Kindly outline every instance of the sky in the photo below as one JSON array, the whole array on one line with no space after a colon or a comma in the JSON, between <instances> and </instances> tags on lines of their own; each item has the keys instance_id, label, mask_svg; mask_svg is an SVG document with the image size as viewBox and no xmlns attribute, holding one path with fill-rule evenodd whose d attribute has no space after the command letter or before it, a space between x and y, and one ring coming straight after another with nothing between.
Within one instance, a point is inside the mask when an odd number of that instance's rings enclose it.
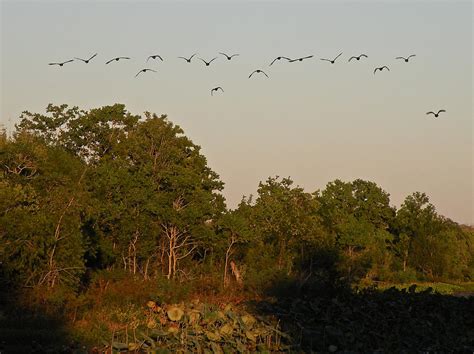
<instances>
[{"instance_id":1,"label":"sky","mask_svg":"<svg viewBox=\"0 0 474 354\"><path fill-rule=\"evenodd\" d=\"M271 176L291 177L295 183L309 192L324 188L327 183L336 179L350 181L359 178L375 182L391 195L391 203L398 207L408 195L416 191L426 192L439 213L462 223L474 224L473 127L473 46L472 39L473 6L471 1L227 1L51 1L3 1L1 5L1 82L0 121L10 132L23 110L44 113L47 104L68 104L85 110L122 102L133 115L147 111L167 115L172 122L181 126L194 143L201 146L210 166L225 183L224 195L230 208L235 207L244 195L255 194L259 183ZM76 61L60 67L47 64L77 57L87 58L95 53L99 54L88 64ZM277 56L300 57L315 55L302 62L269 64ZM104 64L115 56L130 56L131 60ZM270 76L255 75L249 80L248 75L255 69L263 69ZM190 64L176 57L198 53ZM448 111L436 118L425 112L439 109ZM219 52L241 54L228 62ZM165 61L145 61L152 54L160 54ZM342 51L341 57L333 64L319 59L334 57ZM369 57L348 62L349 57L362 53ZM394 57L417 54L407 63ZM210 89L219 85L225 90L210 96ZM135 74L144 67L158 71L143 73L136 78ZM197 57L209 60L218 56L208 68ZM374 68L387 65L391 70L373 73Z\"/></svg>"}]
</instances>

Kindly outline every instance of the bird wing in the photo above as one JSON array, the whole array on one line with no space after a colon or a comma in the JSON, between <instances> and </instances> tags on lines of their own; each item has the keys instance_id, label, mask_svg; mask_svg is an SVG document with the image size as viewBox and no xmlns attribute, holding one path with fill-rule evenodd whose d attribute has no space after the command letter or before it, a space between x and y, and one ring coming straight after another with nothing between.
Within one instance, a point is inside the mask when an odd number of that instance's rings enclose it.
<instances>
[{"instance_id":1,"label":"bird wing","mask_svg":"<svg viewBox=\"0 0 474 354\"><path fill-rule=\"evenodd\" d=\"M276 58L270 63L269 67L270 66L277 60L279 59L277 58Z\"/></svg>"},{"instance_id":2,"label":"bird wing","mask_svg":"<svg viewBox=\"0 0 474 354\"><path fill-rule=\"evenodd\" d=\"M377 70L382 70L379 68L375 68L374 70L374 74L375 74Z\"/></svg>"},{"instance_id":3,"label":"bird wing","mask_svg":"<svg viewBox=\"0 0 474 354\"><path fill-rule=\"evenodd\" d=\"M163 61L163 58L159 55L155 55L162 61Z\"/></svg>"},{"instance_id":4,"label":"bird wing","mask_svg":"<svg viewBox=\"0 0 474 354\"><path fill-rule=\"evenodd\" d=\"M144 69L140 70L135 76L136 77L142 72L144 72Z\"/></svg>"},{"instance_id":5,"label":"bird wing","mask_svg":"<svg viewBox=\"0 0 474 354\"><path fill-rule=\"evenodd\" d=\"M391 70L387 67L389 66L383 66L381 70L384 68L385 68L389 71Z\"/></svg>"},{"instance_id":6,"label":"bird wing","mask_svg":"<svg viewBox=\"0 0 474 354\"><path fill-rule=\"evenodd\" d=\"M368 56L364 54L362 54L358 57L363 57L361 56L368 58Z\"/></svg>"},{"instance_id":7,"label":"bird wing","mask_svg":"<svg viewBox=\"0 0 474 354\"><path fill-rule=\"evenodd\" d=\"M226 54L221 52L218 53L225 56L228 58L229 58L231 57Z\"/></svg>"},{"instance_id":8,"label":"bird wing","mask_svg":"<svg viewBox=\"0 0 474 354\"><path fill-rule=\"evenodd\" d=\"M59 63L50 63L47 65L59 65Z\"/></svg>"},{"instance_id":9,"label":"bird wing","mask_svg":"<svg viewBox=\"0 0 474 354\"><path fill-rule=\"evenodd\" d=\"M417 55L414 54L407 57L409 58L406 59L412 58L410 57L415 57Z\"/></svg>"},{"instance_id":10,"label":"bird wing","mask_svg":"<svg viewBox=\"0 0 474 354\"><path fill-rule=\"evenodd\" d=\"M446 112L446 110L442 109L443 110L439 110L438 113L438 114L442 112Z\"/></svg>"},{"instance_id":11,"label":"bird wing","mask_svg":"<svg viewBox=\"0 0 474 354\"><path fill-rule=\"evenodd\" d=\"M153 56L149 56L146 61L147 63L151 57L152 59L153 57Z\"/></svg>"},{"instance_id":12,"label":"bird wing","mask_svg":"<svg viewBox=\"0 0 474 354\"><path fill-rule=\"evenodd\" d=\"M265 75L268 79L268 75L263 71L260 71Z\"/></svg>"},{"instance_id":13,"label":"bird wing","mask_svg":"<svg viewBox=\"0 0 474 354\"><path fill-rule=\"evenodd\" d=\"M336 56L333 60L334 61L344 53L342 52Z\"/></svg>"},{"instance_id":14,"label":"bird wing","mask_svg":"<svg viewBox=\"0 0 474 354\"><path fill-rule=\"evenodd\" d=\"M394 59L401 59L406 60L406 58L402 57L397 57Z\"/></svg>"},{"instance_id":15,"label":"bird wing","mask_svg":"<svg viewBox=\"0 0 474 354\"><path fill-rule=\"evenodd\" d=\"M119 57L119 59L130 59L130 57Z\"/></svg>"},{"instance_id":16,"label":"bird wing","mask_svg":"<svg viewBox=\"0 0 474 354\"><path fill-rule=\"evenodd\" d=\"M87 61L89 61L98 55L97 54L96 52L94 55L90 57Z\"/></svg>"},{"instance_id":17,"label":"bird wing","mask_svg":"<svg viewBox=\"0 0 474 354\"><path fill-rule=\"evenodd\" d=\"M200 58L198 59L202 60L205 64L208 64L204 59Z\"/></svg>"},{"instance_id":18,"label":"bird wing","mask_svg":"<svg viewBox=\"0 0 474 354\"><path fill-rule=\"evenodd\" d=\"M308 56L300 58L301 59L308 59L313 57L315 55L311 55L309 56Z\"/></svg>"},{"instance_id":19,"label":"bird wing","mask_svg":"<svg viewBox=\"0 0 474 354\"><path fill-rule=\"evenodd\" d=\"M322 58L319 60L331 62L331 60Z\"/></svg>"},{"instance_id":20,"label":"bird wing","mask_svg":"<svg viewBox=\"0 0 474 354\"><path fill-rule=\"evenodd\" d=\"M74 61L73 59L66 61L61 64L63 64L68 63Z\"/></svg>"},{"instance_id":21,"label":"bird wing","mask_svg":"<svg viewBox=\"0 0 474 354\"><path fill-rule=\"evenodd\" d=\"M190 60L198 53L194 53L189 59Z\"/></svg>"},{"instance_id":22,"label":"bird wing","mask_svg":"<svg viewBox=\"0 0 474 354\"><path fill-rule=\"evenodd\" d=\"M215 57L208 62L210 63L218 58L216 57Z\"/></svg>"},{"instance_id":23,"label":"bird wing","mask_svg":"<svg viewBox=\"0 0 474 354\"><path fill-rule=\"evenodd\" d=\"M81 58L75 57L73 58L86 62L89 60L85 60Z\"/></svg>"},{"instance_id":24,"label":"bird wing","mask_svg":"<svg viewBox=\"0 0 474 354\"><path fill-rule=\"evenodd\" d=\"M222 92L224 92L223 88L221 87L217 87L217 89L221 89Z\"/></svg>"},{"instance_id":25,"label":"bird wing","mask_svg":"<svg viewBox=\"0 0 474 354\"><path fill-rule=\"evenodd\" d=\"M353 56L349 58L348 62L349 62L353 59L357 59L357 57Z\"/></svg>"},{"instance_id":26,"label":"bird wing","mask_svg":"<svg viewBox=\"0 0 474 354\"><path fill-rule=\"evenodd\" d=\"M211 89L211 96L213 96L213 91L216 89L213 89L215 88Z\"/></svg>"},{"instance_id":27,"label":"bird wing","mask_svg":"<svg viewBox=\"0 0 474 354\"><path fill-rule=\"evenodd\" d=\"M235 56L239 56L239 54L234 54L229 57L231 58Z\"/></svg>"},{"instance_id":28,"label":"bird wing","mask_svg":"<svg viewBox=\"0 0 474 354\"><path fill-rule=\"evenodd\" d=\"M105 63L108 64L117 59L118 58L114 58L110 60Z\"/></svg>"},{"instance_id":29,"label":"bird wing","mask_svg":"<svg viewBox=\"0 0 474 354\"><path fill-rule=\"evenodd\" d=\"M431 114L435 115L435 113L431 111L430 111L425 114L427 115Z\"/></svg>"},{"instance_id":30,"label":"bird wing","mask_svg":"<svg viewBox=\"0 0 474 354\"><path fill-rule=\"evenodd\" d=\"M256 70L254 70L249 76L249 78L256 72L258 71Z\"/></svg>"}]
</instances>

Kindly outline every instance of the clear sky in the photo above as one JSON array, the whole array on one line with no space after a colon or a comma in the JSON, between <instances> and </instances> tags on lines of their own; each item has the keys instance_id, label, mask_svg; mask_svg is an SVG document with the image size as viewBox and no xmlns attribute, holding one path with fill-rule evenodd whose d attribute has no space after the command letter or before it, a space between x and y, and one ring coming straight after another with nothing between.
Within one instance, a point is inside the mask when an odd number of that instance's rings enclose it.
<instances>
[{"instance_id":1,"label":"clear sky","mask_svg":"<svg viewBox=\"0 0 474 354\"><path fill-rule=\"evenodd\" d=\"M74 105L87 109L123 102L131 113L140 114L145 111L167 114L202 150L211 166L225 183L224 194L230 207L234 207L243 196L255 193L258 183L270 176L288 176L309 192L324 188L327 183L337 178L348 181L358 178L374 181L391 194L392 203L397 206L413 191L426 192L439 212L459 222L474 224L472 74L473 56L472 32L473 2L317 1L306 2L286 1L141 2L85 1L2 1L1 6L1 122L10 129L23 110L43 113L48 103ZM46 64L76 57L86 58L97 52L98 56L87 65L78 61L59 67ZM311 59L301 62L268 64L279 55L293 57L315 55ZM176 56L188 56L196 52L204 59L220 57L207 68L199 59L188 64ZM132 60L105 65L106 61L116 56L130 56ZM165 61L145 63L147 55L161 54ZM251 71L261 68L271 77L258 76L247 79ZM221 51L241 54L230 61L217 54ZM448 110L437 119L424 113L439 109ZM366 52L369 58L349 62L348 57ZM319 59L334 57L342 51L342 56L332 65ZM374 67L388 65L391 70L373 74ZM210 89L221 85L225 92L210 96ZM133 77L141 68L151 68L159 72L149 72ZM394 58L415 54L408 64Z\"/></svg>"}]
</instances>

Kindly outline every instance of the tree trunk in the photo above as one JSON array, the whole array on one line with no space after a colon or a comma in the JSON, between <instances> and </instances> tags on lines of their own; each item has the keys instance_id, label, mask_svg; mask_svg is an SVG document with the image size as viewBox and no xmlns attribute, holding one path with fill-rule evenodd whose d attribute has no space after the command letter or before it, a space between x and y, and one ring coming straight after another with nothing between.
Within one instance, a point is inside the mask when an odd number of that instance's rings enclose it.
<instances>
[{"instance_id":1,"label":"tree trunk","mask_svg":"<svg viewBox=\"0 0 474 354\"><path fill-rule=\"evenodd\" d=\"M144 272L144 280L148 280L148 271L150 260L151 257L148 257L145 263Z\"/></svg>"},{"instance_id":2,"label":"tree trunk","mask_svg":"<svg viewBox=\"0 0 474 354\"><path fill-rule=\"evenodd\" d=\"M192 237L184 231L180 231L176 226L172 226L162 225L165 232L165 234L168 239L167 251L168 259L168 270L167 279L173 279L178 270L178 262L192 253L192 252L198 247L188 240Z\"/></svg>"},{"instance_id":3,"label":"tree trunk","mask_svg":"<svg viewBox=\"0 0 474 354\"><path fill-rule=\"evenodd\" d=\"M235 243L235 238L233 234L231 236L231 241L226 251L224 273L223 284L225 288L228 284L228 275L227 277L228 269L228 265L229 259L232 253L233 252L232 247Z\"/></svg>"},{"instance_id":4,"label":"tree trunk","mask_svg":"<svg viewBox=\"0 0 474 354\"><path fill-rule=\"evenodd\" d=\"M46 281L51 289L56 284L56 278L59 274L56 268L56 264L54 258L59 242L62 238L60 235L60 230L62 221L67 211L74 201L76 197L72 197L69 201L59 218L58 222L55 229L54 238L54 244L49 256L48 267L49 269L46 275Z\"/></svg>"},{"instance_id":5,"label":"tree trunk","mask_svg":"<svg viewBox=\"0 0 474 354\"><path fill-rule=\"evenodd\" d=\"M234 261L231 261L230 263L233 275L235 276L236 280L239 285L242 285L243 283L240 271Z\"/></svg>"}]
</instances>

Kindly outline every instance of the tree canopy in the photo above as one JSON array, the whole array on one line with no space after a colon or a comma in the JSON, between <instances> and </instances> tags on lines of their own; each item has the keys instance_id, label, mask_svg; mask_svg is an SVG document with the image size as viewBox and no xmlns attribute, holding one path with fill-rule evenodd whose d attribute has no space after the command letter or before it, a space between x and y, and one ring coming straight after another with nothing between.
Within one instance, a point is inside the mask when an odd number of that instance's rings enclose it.
<instances>
[{"instance_id":1,"label":"tree canopy","mask_svg":"<svg viewBox=\"0 0 474 354\"><path fill-rule=\"evenodd\" d=\"M3 274L9 282L29 287L45 286L51 288L62 286L75 290L87 285L88 274L120 270L133 276L145 279L163 278L182 280L213 270L227 287L238 272L244 286L256 288L269 284L277 277L294 277L303 283L331 268L350 281L369 279L445 279L473 280L474 232L438 214L425 193L416 192L408 196L398 210L390 202L390 195L374 182L357 179L351 182L331 181L321 190L307 192L288 178L271 177L259 184L256 196L244 197L236 210L227 209L222 193L224 185L217 173L210 168L200 148L189 139L181 128L168 120L167 116L145 112L142 116L129 113L121 103L85 111L75 107L48 105L45 114L24 112L13 136L0 135L0 250Z\"/></svg>"}]
</instances>

